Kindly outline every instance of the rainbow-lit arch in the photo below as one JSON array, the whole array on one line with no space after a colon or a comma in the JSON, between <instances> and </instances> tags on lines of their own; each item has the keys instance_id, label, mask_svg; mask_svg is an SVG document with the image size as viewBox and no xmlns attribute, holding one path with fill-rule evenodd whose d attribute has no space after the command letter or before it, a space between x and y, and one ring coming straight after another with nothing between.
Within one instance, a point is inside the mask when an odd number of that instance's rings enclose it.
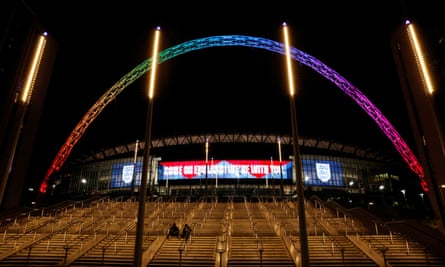
<instances>
[{"instance_id":1,"label":"rainbow-lit arch","mask_svg":"<svg viewBox=\"0 0 445 267\"><path fill-rule=\"evenodd\" d=\"M408 165L410 169L420 177L423 190L428 192L427 183L424 179L424 173L422 167L413 153L404 140L382 113L373 103L354 86L338 73L321 62L312 56L292 47L291 52L292 58L311 68L338 86L344 93L350 97L377 123L380 128L393 144L399 153ZM72 149L82 136L88 127L107 105L119 95L124 89L151 69L152 57L145 60L124 76L102 95L83 117L72 132L56 156L45 176L40 186L40 193L45 193L48 181L53 172L59 170L69 155ZM284 44L279 42L259 37L246 36L240 35L225 35L221 36L214 36L191 40L169 48L159 53L159 64L178 56L193 51L212 47L229 46L243 46L263 49L280 54L284 55Z\"/></svg>"}]
</instances>

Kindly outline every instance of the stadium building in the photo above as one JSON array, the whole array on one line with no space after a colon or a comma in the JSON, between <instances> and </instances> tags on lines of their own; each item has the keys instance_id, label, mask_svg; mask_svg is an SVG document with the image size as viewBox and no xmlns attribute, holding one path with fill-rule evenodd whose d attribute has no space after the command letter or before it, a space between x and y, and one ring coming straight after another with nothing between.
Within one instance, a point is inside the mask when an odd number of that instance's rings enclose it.
<instances>
[{"instance_id":1,"label":"stadium building","mask_svg":"<svg viewBox=\"0 0 445 267\"><path fill-rule=\"evenodd\" d=\"M225 197L229 196L260 195L264 197L293 197L296 193L296 173L290 137L286 136L251 134L226 134L219 134L173 137L152 140L151 156L149 160L148 187L151 193L160 196L202 197L203 195ZM400 193L400 179L412 179L402 176L410 174L397 161L379 153L331 141L307 138L301 138L299 143L301 150L301 158L305 191L315 193L327 192L353 195L382 194L398 195L403 197ZM60 173L50 186L50 195L61 194L73 197L97 194L132 194L138 191L142 175L144 142L138 141L75 157L68 164L64 171Z\"/></svg>"}]
</instances>

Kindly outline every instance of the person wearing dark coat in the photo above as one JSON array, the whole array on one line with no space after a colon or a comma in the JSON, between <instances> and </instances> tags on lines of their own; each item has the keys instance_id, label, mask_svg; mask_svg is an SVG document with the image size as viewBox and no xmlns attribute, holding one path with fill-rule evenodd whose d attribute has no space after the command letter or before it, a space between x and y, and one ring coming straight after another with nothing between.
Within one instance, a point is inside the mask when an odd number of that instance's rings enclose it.
<instances>
[{"instance_id":1,"label":"person wearing dark coat","mask_svg":"<svg viewBox=\"0 0 445 267\"><path fill-rule=\"evenodd\" d=\"M183 238L185 238L185 240L188 240L192 231L191 227L187 224L185 224L181 234L182 239Z\"/></svg>"},{"instance_id":2,"label":"person wearing dark coat","mask_svg":"<svg viewBox=\"0 0 445 267\"><path fill-rule=\"evenodd\" d=\"M179 238L180 234L179 236L179 227L175 224L177 223L173 223L170 228L167 235L167 239L171 236L175 236Z\"/></svg>"}]
</instances>

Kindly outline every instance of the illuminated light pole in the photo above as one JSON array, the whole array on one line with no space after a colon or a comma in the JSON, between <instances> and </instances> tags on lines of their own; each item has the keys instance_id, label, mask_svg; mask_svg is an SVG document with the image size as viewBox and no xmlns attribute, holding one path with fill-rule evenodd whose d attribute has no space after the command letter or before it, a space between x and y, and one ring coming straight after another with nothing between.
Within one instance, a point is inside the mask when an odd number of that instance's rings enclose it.
<instances>
[{"instance_id":1,"label":"illuminated light pole","mask_svg":"<svg viewBox=\"0 0 445 267\"><path fill-rule=\"evenodd\" d=\"M301 266L305 267L309 267L309 260L308 245L304 201L303 172L298 143L298 133L295 100L294 101L295 93L291 56L287 26L284 22L282 25L284 38L286 62L290 101L292 131L294 160L296 173L296 188L298 200L299 226L300 242Z\"/></svg>"},{"instance_id":2,"label":"illuminated light pole","mask_svg":"<svg viewBox=\"0 0 445 267\"><path fill-rule=\"evenodd\" d=\"M282 158L281 145L281 141L280 137L277 138L278 146L279 159L280 171L280 198L284 197L283 196L283 189L284 191L283 185L283 181L282 164Z\"/></svg>"},{"instance_id":3,"label":"illuminated light pole","mask_svg":"<svg viewBox=\"0 0 445 267\"><path fill-rule=\"evenodd\" d=\"M445 183L445 152L445 145L443 132L435 103L436 94L435 83L436 79L429 69L430 63L423 47L423 42L415 24L408 20L394 32L391 41L393 55L406 105L413 135L418 152L420 164L419 167L423 171L418 173L421 180L422 191L427 195L430 200L431 207L434 212L437 229L445 234L445 193L440 189L440 185Z\"/></svg>"},{"instance_id":4,"label":"illuminated light pole","mask_svg":"<svg viewBox=\"0 0 445 267\"><path fill-rule=\"evenodd\" d=\"M25 73L23 84L20 87L20 91L17 91L19 97L14 102L14 112L11 112L11 123L8 123L8 127L9 137L5 138L5 148L0 151L2 155L2 161L0 161L0 204L3 205L8 182L10 179L11 170L17 167L14 163L17 159L17 151L26 119L33 94L39 74L42 70L41 69L42 60L44 60L43 56L45 52L47 44L47 33L43 32L37 39L33 53L29 62L23 62L30 65ZM3 91L6 88L2 88ZM2 114L3 117L6 114Z\"/></svg>"},{"instance_id":5,"label":"illuminated light pole","mask_svg":"<svg viewBox=\"0 0 445 267\"><path fill-rule=\"evenodd\" d=\"M138 150L139 140L136 140L134 156L134 160L133 165L134 163L133 171L133 175L131 183L131 197L133 197L134 193L134 187L136 178L136 174L137 156Z\"/></svg>"},{"instance_id":6,"label":"illuminated light pole","mask_svg":"<svg viewBox=\"0 0 445 267\"><path fill-rule=\"evenodd\" d=\"M353 193L353 191L354 181L350 180L352 181L349 181L348 186L349 184L349 193Z\"/></svg>"},{"instance_id":7,"label":"illuminated light pole","mask_svg":"<svg viewBox=\"0 0 445 267\"><path fill-rule=\"evenodd\" d=\"M209 145L208 138L206 138L205 149L205 194L207 198L208 182L208 161Z\"/></svg>"},{"instance_id":8,"label":"illuminated light pole","mask_svg":"<svg viewBox=\"0 0 445 267\"><path fill-rule=\"evenodd\" d=\"M212 171L215 173L215 190L218 186L218 180L217 173L215 169L214 163L214 159L212 156L211 161L211 167Z\"/></svg>"},{"instance_id":9,"label":"illuminated light pole","mask_svg":"<svg viewBox=\"0 0 445 267\"><path fill-rule=\"evenodd\" d=\"M166 181L165 188L167 196L169 196L169 176L170 175L166 174Z\"/></svg>"},{"instance_id":10,"label":"illuminated light pole","mask_svg":"<svg viewBox=\"0 0 445 267\"><path fill-rule=\"evenodd\" d=\"M149 157L150 153L151 133L152 121L153 105L154 85L156 73L158 58L158 47L160 31L160 27L157 27L155 31L155 38L153 48L152 60L151 65L151 73L149 81L148 100L148 109L146 129L145 144L144 150L143 165L141 177L141 183L139 193L139 201L137 218L136 235L134 258L135 267L142 267L143 253L144 228L145 210L145 205L147 194L147 185L149 166L150 162Z\"/></svg>"},{"instance_id":11,"label":"illuminated light pole","mask_svg":"<svg viewBox=\"0 0 445 267\"><path fill-rule=\"evenodd\" d=\"M82 187L81 191L81 195L84 195L86 192L86 188L87 180L84 178L82 178L81 181Z\"/></svg>"},{"instance_id":12,"label":"illuminated light pole","mask_svg":"<svg viewBox=\"0 0 445 267\"><path fill-rule=\"evenodd\" d=\"M406 203L404 204L407 204L406 191L406 189L401 189L400 192L402 193L404 202Z\"/></svg>"},{"instance_id":13,"label":"illuminated light pole","mask_svg":"<svg viewBox=\"0 0 445 267\"><path fill-rule=\"evenodd\" d=\"M386 203L384 195L385 185L381 184L378 188L381 193L382 202L383 206L386 206Z\"/></svg>"},{"instance_id":14,"label":"illuminated light pole","mask_svg":"<svg viewBox=\"0 0 445 267\"><path fill-rule=\"evenodd\" d=\"M272 185L272 193L274 196L274 189L275 191L274 183L273 168L274 167L273 162L273 158L271 155L270 160L270 177Z\"/></svg>"}]
</instances>

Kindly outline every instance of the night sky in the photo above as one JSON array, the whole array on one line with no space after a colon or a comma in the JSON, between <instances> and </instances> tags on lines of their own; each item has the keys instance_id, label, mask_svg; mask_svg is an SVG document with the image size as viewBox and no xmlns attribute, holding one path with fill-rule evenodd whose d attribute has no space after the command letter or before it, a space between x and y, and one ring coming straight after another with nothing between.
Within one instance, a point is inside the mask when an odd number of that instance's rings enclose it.
<instances>
[{"instance_id":1,"label":"night sky","mask_svg":"<svg viewBox=\"0 0 445 267\"><path fill-rule=\"evenodd\" d=\"M47 28L49 33L59 42L59 51L38 136L33 163L42 178L70 133L93 104L119 79L151 55L153 33L157 25L161 27L160 50L197 38L220 35L247 35L282 41L281 23L286 22L289 26L292 46L316 58L339 73L364 93L383 113L409 144L411 132L390 46L391 33L408 17L422 27L436 76L439 95L443 100L444 60L444 44L439 41L445 37L445 20L441 13L440 1L342 1L267 2L262 4L258 2L210 2L203 4L152 4L153 1L103 1L102 5L93 1L27 1L30 8ZM268 51L245 47L216 47L192 52L180 56L159 65L154 104L152 138L185 134L216 132L243 132L289 134L291 130L284 58ZM299 136L316 137L397 153L395 149L373 120L351 99L332 83L309 68L295 62L297 91L296 100ZM143 76L123 91L96 119L73 150L73 154L105 148L144 139L148 102L145 96L147 77Z\"/></svg>"}]
</instances>

